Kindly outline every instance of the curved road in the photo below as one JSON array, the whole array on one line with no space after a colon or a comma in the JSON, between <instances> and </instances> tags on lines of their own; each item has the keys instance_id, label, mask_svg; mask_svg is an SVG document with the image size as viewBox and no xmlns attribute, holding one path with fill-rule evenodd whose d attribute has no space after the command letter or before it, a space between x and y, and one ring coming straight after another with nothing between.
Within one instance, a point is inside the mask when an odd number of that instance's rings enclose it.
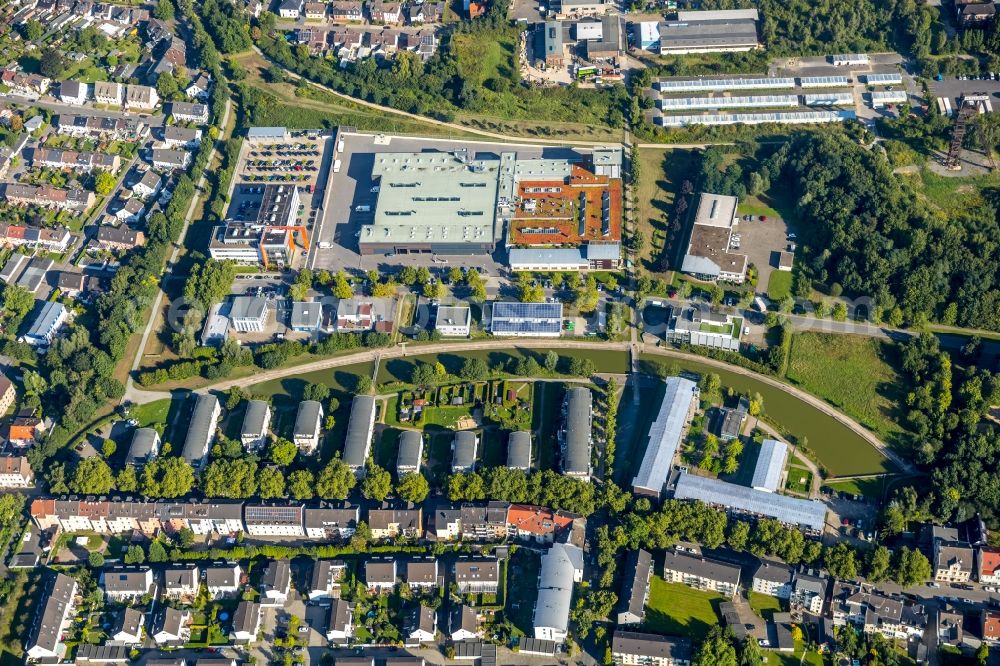
<instances>
[{"instance_id":1,"label":"curved road","mask_svg":"<svg viewBox=\"0 0 1000 666\"><path fill-rule=\"evenodd\" d=\"M484 340L425 345L410 350L404 345L391 348L369 349L346 355L323 359L295 366L263 371L249 377L221 381L201 388L198 392L225 391L236 386L245 387L281 378L350 365L425 354L456 353L480 350L507 350L520 347L560 350L613 350L628 352L633 344L626 342L591 342L572 340L550 340L534 343L522 343L510 340ZM853 431L878 450L904 471L914 472L912 464L898 455L877 437L853 419L817 397L776 379L744 368L706 357L658 347L648 347L640 344L634 348L639 352L691 361L750 377L790 394L835 419ZM143 391L131 384L127 389L125 398L135 403L141 404L168 397L168 393Z\"/></svg>"}]
</instances>

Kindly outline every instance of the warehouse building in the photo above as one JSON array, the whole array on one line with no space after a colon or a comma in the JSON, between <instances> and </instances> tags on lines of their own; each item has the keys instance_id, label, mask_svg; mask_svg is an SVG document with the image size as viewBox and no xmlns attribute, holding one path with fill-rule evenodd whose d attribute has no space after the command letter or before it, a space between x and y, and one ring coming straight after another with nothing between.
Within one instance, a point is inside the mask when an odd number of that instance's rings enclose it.
<instances>
[{"instance_id":1,"label":"warehouse building","mask_svg":"<svg viewBox=\"0 0 1000 666\"><path fill-rule=\"evenodd\" d=\"M653 82L653 89L663 94L690 92L702 92L713 91L717 92L741 90L764 90L787 89L795 88L795 79L790 77L778 77L774 78L758 77L746 77L748 78L704 79L662 79Z\"/></svg>"},{"instance_id":2,"label":"warehouse building","mask_svg":"<svg viewBox=\"0 0 1000 666\"><path fill-rule=\"evenodd\" d=\"M699 404L699 391L696 383L684 377L669 377L665 383L665 392L656 418L650 428L647 439L647 445L639 471L632 481L632 489L634 493L659 498L669 476L680 442Z\"/></svg>"},{"instance_id":3,"label":"warehouse building","mask_svg":"<svg viewBox=\"0 0 1000 666\"><path fill-rule=\"evenodd\" d=\"M562 412L563 424L558 436L560 447L561 462L560 467L563 474L583 480L589 480L591 471L592 421L592 395L590 389L579 387L567 390L564 400Z\"/></svg>"},{"instance_id":4,"label":"warehouse building","mask_svg":"<svg viewBox=\"0 0 1000 666\"><path fill-rule=\"evenodd\" d=\"M681 127L690 125L775 124L822 124L834 122L841 122L856 119L856 113L852 110L842 110L840 111L795 111L781 112L689 115L666 115L660 114L654 115L653 123L666 127Z\"/></svg>"},{"instance_id":5,"label":"warehouse building","mask_svg":"<svg viewBox=\"0 0 1000 666\"><path fill-rule=\"evenodd\" d=\"M743 283L748 263L747 255L731 251L733 229L737 222L737 197L702 192L694 220L687 251L683 258L681 270L700 279L713 281L720 280L739 284Z\"/></svg>"},{"instance_id":6,"label":"warehouse building","mask_svg":"<svg viewBox=\"0 0 1000 666\"><path fill-rule=\"evenodd\" d=\"M851 84L849 78L845 76L816 76L814 77L801 77L799 80L801 88L821 88L846 87Z\"/></svg>"},{"instance_id":7,"label":"warehouse building","mask_svg":"<svg viewBox=\"0 0 1000 666\"><path fill-rule=\"evenodd\" d=\"M903 90L898 91L877 91L870 93L872 106L875 110L893 104L902 104L908 102L908 94Z\"/></svg>"},{"instance_id":8,"label":"warehouse building","mask_svg":"<svg viewBox=\"0 0 1000 666\"><path fill-rule=\"evenodd\" d=\"M686 500L696 500L716 506L723 507L734 513L774 519L786 524L799 527L815 533L821 533L825 525L826 507L823 503L815 500L806 500L758 490L730 483L716 479L681 473L674 492L675 499Z\"/></svg>"},{"instance_id":9,"label":"warehouse building","mask_svg":"<svg viewBox=\"0 0 1000 666\"><path fill-rule=\"evenodd\" d=\"M363 477L372 442L376 412L376 402L374 396L366 395L357 395L353 399L345 441L343 460L358 478Z\"/></svg>"},{"instance_id":10,"label":"warehouse building","mask_svg":"<svg viewBox=\"0 0 1000 666\"><path fill-rule=\"evenodd\" d=\"M850 106L854 104L854 98L853 93L847 91L843 92L836 92L814 93L803 95L803 100L806 106Z\"/></svg>"},{"instance_id":11,"label":"warehouse building","mask_svg":"<svg viewBox=\"0 0 1000 666\"><path fill-rule=\"evenodd\" d=\"M476 158L466 149L443 152L375 154L371 177L377 198L374 206L359 205L354 212L373 216L371 221L361 225L358 240L360 254L415 254L470 255L493 253L500 240L506 222L509 232L506 246L521 248L578 248L575 264L590 269L613 269L619 267L622 215L621 148L595 148L592 153L556 158L520 157L514 151ZM589 245L612 245L608 250L589 251Z\"/></svg>"},{"instance_id":12,"label":"warehouse building","mask_svg":"<svg viewBox=\"0 0 1000 666\"><path fill-rule=\"evenodd\" d=\"M902 84L902 76L897 72L893 72L891 73L872 73L864 76L865 82L869 85L893 85Z\"/></svg>"},{"instance_id":13,"label":"warehouse building","mask_svg":"<svg viewBox=\"0 0 1000 666\"><path fill-rule=\"evenodd\" d=\"M797 95L759 95L757 96L716 97L697 97L661 98L655 101L656 107L666 112L714 109L758 108L794 108L798 106L799 100Z\"/></svg>"},{"instance_id":14,"label":"warehouse building","mask_svg":"<svg viewBox=\"0 0 1000 666\"><path fill-rule=\"evenodd\" d=\"M634 42L643 49L658 52L662 55L700 53L748 51L760 47L757 31L758 13L755 9L742 10L696 11L679 11L676 20L662 22L644 21L633 24Z\"/></svg>"},{"instance_id":15,"label":"warehouse building","mask_svg":"<svg viewBox=\"0 0 1000 666\"><path fill-rule=\"evenodd\" d=\"M503 160L470 160L466 150L452 153L384 153L375 155L372 178L379 188L373 223L362 226L359 244L361 254L487 254L493 251L497 243L496 212L499 170Z\"/></svg>"},{"instance_id":16,"label":"warehouse building","mask_svg":"<svg viewBox=\"0 0 1000 666\"><path fill-rule=\"evenodd\" d=\"M762 444L756 463L751 483L753 489L774 493L779 488L781 479L788 453L788 447L786 443L772 439L765 439Z\"/></svg>"}]
</instances>

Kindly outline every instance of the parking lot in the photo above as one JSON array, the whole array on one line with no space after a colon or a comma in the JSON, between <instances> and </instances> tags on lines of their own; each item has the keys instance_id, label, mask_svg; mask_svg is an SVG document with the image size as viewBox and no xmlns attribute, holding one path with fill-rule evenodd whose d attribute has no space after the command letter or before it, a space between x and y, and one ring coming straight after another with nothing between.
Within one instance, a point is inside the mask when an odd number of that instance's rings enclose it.
<instances>
[{"instance_id":1,"label":"parking lot","mask_svg":"<svg viewBox=\"0 0 1000 666\"><path fill-rule=\"evenodd\" d=\"M318 135L301 134L284 141L243 142L236 173L230 193L230 203L226 219L237 221L252 221L256 219L261 201L262 186L266 184L285 184L298 188L300 204L296 219L298 224L306 227L310 237L321 213L333 152L333 138L330 134ZM301 248L292 266L299 264L299 257L305 258L306 250Z\"/></svg>"},{"instance_id":2,"label":"parking lot","mask_svg":"<svg viewBox=\"0 0 1000 666\"><path fill-rule=\"evenodd\" d=\"M767 215L764 221L758 214L752 221L744 219L747 215L739 211L741 220L735 229L734 237L739 236L739 250L734 247L734 251L745 253L758 270L758 291L765 291L772 271L777 270L777 252L788 250L790 241L786 238L789 230L784 220L776 216Z\"/></svg>"},{"instance_id":3,"label":"parking lot","mask_svg":"<svg viewBox=\"0 0 1000 666\"><path fill-rule=\"evenodd\" d=\"M442 257L428 254L397 255L390 258L379 255L361 256L358 250L358 238L361 226L373 220L377 197L371 177L375 154L379 152L441 152L467 148L471 158L485 155L496 156L505 151L516 151L519 157L558 157L574 153L570 148L546 147L521 144L506 144L349 133L339 133L333 156L334 162L340 164L330 172L327 203L313 233L314 246L309 256L309 266L315 270L336 270L343 269L361 272L374 269L390 273L404 266L438 266L475 268L497 276L506 262L505 252L499 247L492 257L480 255Z\"/></svg>"}]
</instances>

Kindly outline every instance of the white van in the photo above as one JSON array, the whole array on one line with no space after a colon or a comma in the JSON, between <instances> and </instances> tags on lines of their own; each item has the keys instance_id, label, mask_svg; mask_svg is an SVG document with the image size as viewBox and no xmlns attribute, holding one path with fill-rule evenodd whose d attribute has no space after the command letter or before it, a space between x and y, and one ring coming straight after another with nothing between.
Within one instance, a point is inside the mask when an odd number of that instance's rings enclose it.
<instances>
[{"instance_id":1,"label":"white van","mask_svg":"<svg viewBox=\"0 0 1000 666\"><path fill-rule=\"evenodd\" d=\"M371 206L363 204L355 207L355 212L362 213L366 213L371 211Z\"/></svg>"},{"instance_id":2,"label":"white van","mask_svg":"<svg viewBox=\"0 0 1000 666\"><path fill-rule=\"evenodd\" d=\"M341 169L342 161L338 159L339 160L335 160L333 168L334 173L339 173Z\"/></svg>"}]
</instances>

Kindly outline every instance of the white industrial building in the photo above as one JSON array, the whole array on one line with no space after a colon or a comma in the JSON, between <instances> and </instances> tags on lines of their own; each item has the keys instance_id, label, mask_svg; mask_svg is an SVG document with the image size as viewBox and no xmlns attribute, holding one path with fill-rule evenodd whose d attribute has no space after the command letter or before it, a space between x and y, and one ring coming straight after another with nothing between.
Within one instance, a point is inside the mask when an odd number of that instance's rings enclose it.
<instances>
[{"instance_id":1,"label":"white industrial building","mask_svg":"<svg viewBox=\"0 0 1000 666\"><path fill-rule=\"evenodd\" d=\"M817 76L813 77L802 77L799 79L800 87L805 88L821 88L844 87L850 85L849 77L844 76Z\"/></svg>"},{"instance_id":2,"label":"white industrial building","mask_svg":"<svg viewBox=\"0 0 1000 666\"><path fill-rule=\"evenodd\" d=\"M789 89L795 88L795 79L790 77L767 78L762 76L753 78L719 79L663 79L653 82L653 89L663 93L701 92L710 91L754 90Z\"/></svg>"},{"instance_id":3,"label":"white industrial building","mask_svg":"<svg viewBox=\"0 0 1000 666\"><path fill-rule=\"evenodd\" d=\"M902 75L896 71L891 73L873 73L865 75L865 82L869 85L893 85L902 84Z\"/></svg>"},{"instance_id":4,"label":"white industrial building","mask_svg":"<svg viewBox=\"0 0 1000 666\"><path fill-rule=\"evenodd\" d=\"M908 97L905 91L902 90L898 91L877 91L870 93L871 97L872 107L876 109L885 107L890 104L900 104L908 102Z\"/></svg>"},{"instance_id":5,"label":"white industrial building","mask_svg":"<svg viewBox=\"0 0 1000 666\"><path fill-rule=\"evenodd\" d=\"M439 306L436 311L435 320L435 330L445 337L468 337L471 332L471 309L467 306Z\"/></svg>"},{"instance_id":6,"label":"white industrial building","mask_svg":"<svg viewBox=\"0 0 1000 666\"><path fill-rule=\"evenodd\" d=\"M815 124L846 121L856 118L855 111L810 111L754 113L717 114L695 115L679 115L675 116L661 115L654 116L654 123L667 127L680 127L690 125L763 124L767 123L782 124Z\"/></svg>"},{"instance_id":7,"label":"white industrial building","mask_svg":"<svg viewBox=\"0 0 1000 666\"><path fill-rule=\"evenodd\" d=\"M836 54L829 57L834 65L835 66L866 66L870 64L870 58L865 54Z\"/></svg>"},{"instance_id":8,"label":"white industrial building","mask_svg":"<svg viewBox=\"0 0 1000 666\"><path fill-rule=\"evenodd\" d=\"M668 479L672 465L684 432L698 407L699 393L697 384L689 379L680 377L669 377L665 383L665 392L656 418L649 430L645 452L639 471L632 481L632 493L659 497Z\"/></svg>"},{"instance_id":9,"label":"white industrial building","mask_svg":"<svg viewBox=\"0 0 1000 666\"><path fill-rule=\"evenodd\" d=\"M798 107L798 95L762 95L760 96L725 97L669 98L661 98L656 101L656 106L664 111L680 111L714 109L755 108L763 108Z\"/></svg>"},{"instance_id":10,"label":"white industrial building","mask_svg":"<svg viewBox=\"0 0 1000 666\"><path fill-rule=\"evenodd\" d=\"M841 92L835 92L813 93L803 95L803 100L806 106L850 106L854 104L854 100L853 93L846 91Z\"/></svg>"}]
</instances>

